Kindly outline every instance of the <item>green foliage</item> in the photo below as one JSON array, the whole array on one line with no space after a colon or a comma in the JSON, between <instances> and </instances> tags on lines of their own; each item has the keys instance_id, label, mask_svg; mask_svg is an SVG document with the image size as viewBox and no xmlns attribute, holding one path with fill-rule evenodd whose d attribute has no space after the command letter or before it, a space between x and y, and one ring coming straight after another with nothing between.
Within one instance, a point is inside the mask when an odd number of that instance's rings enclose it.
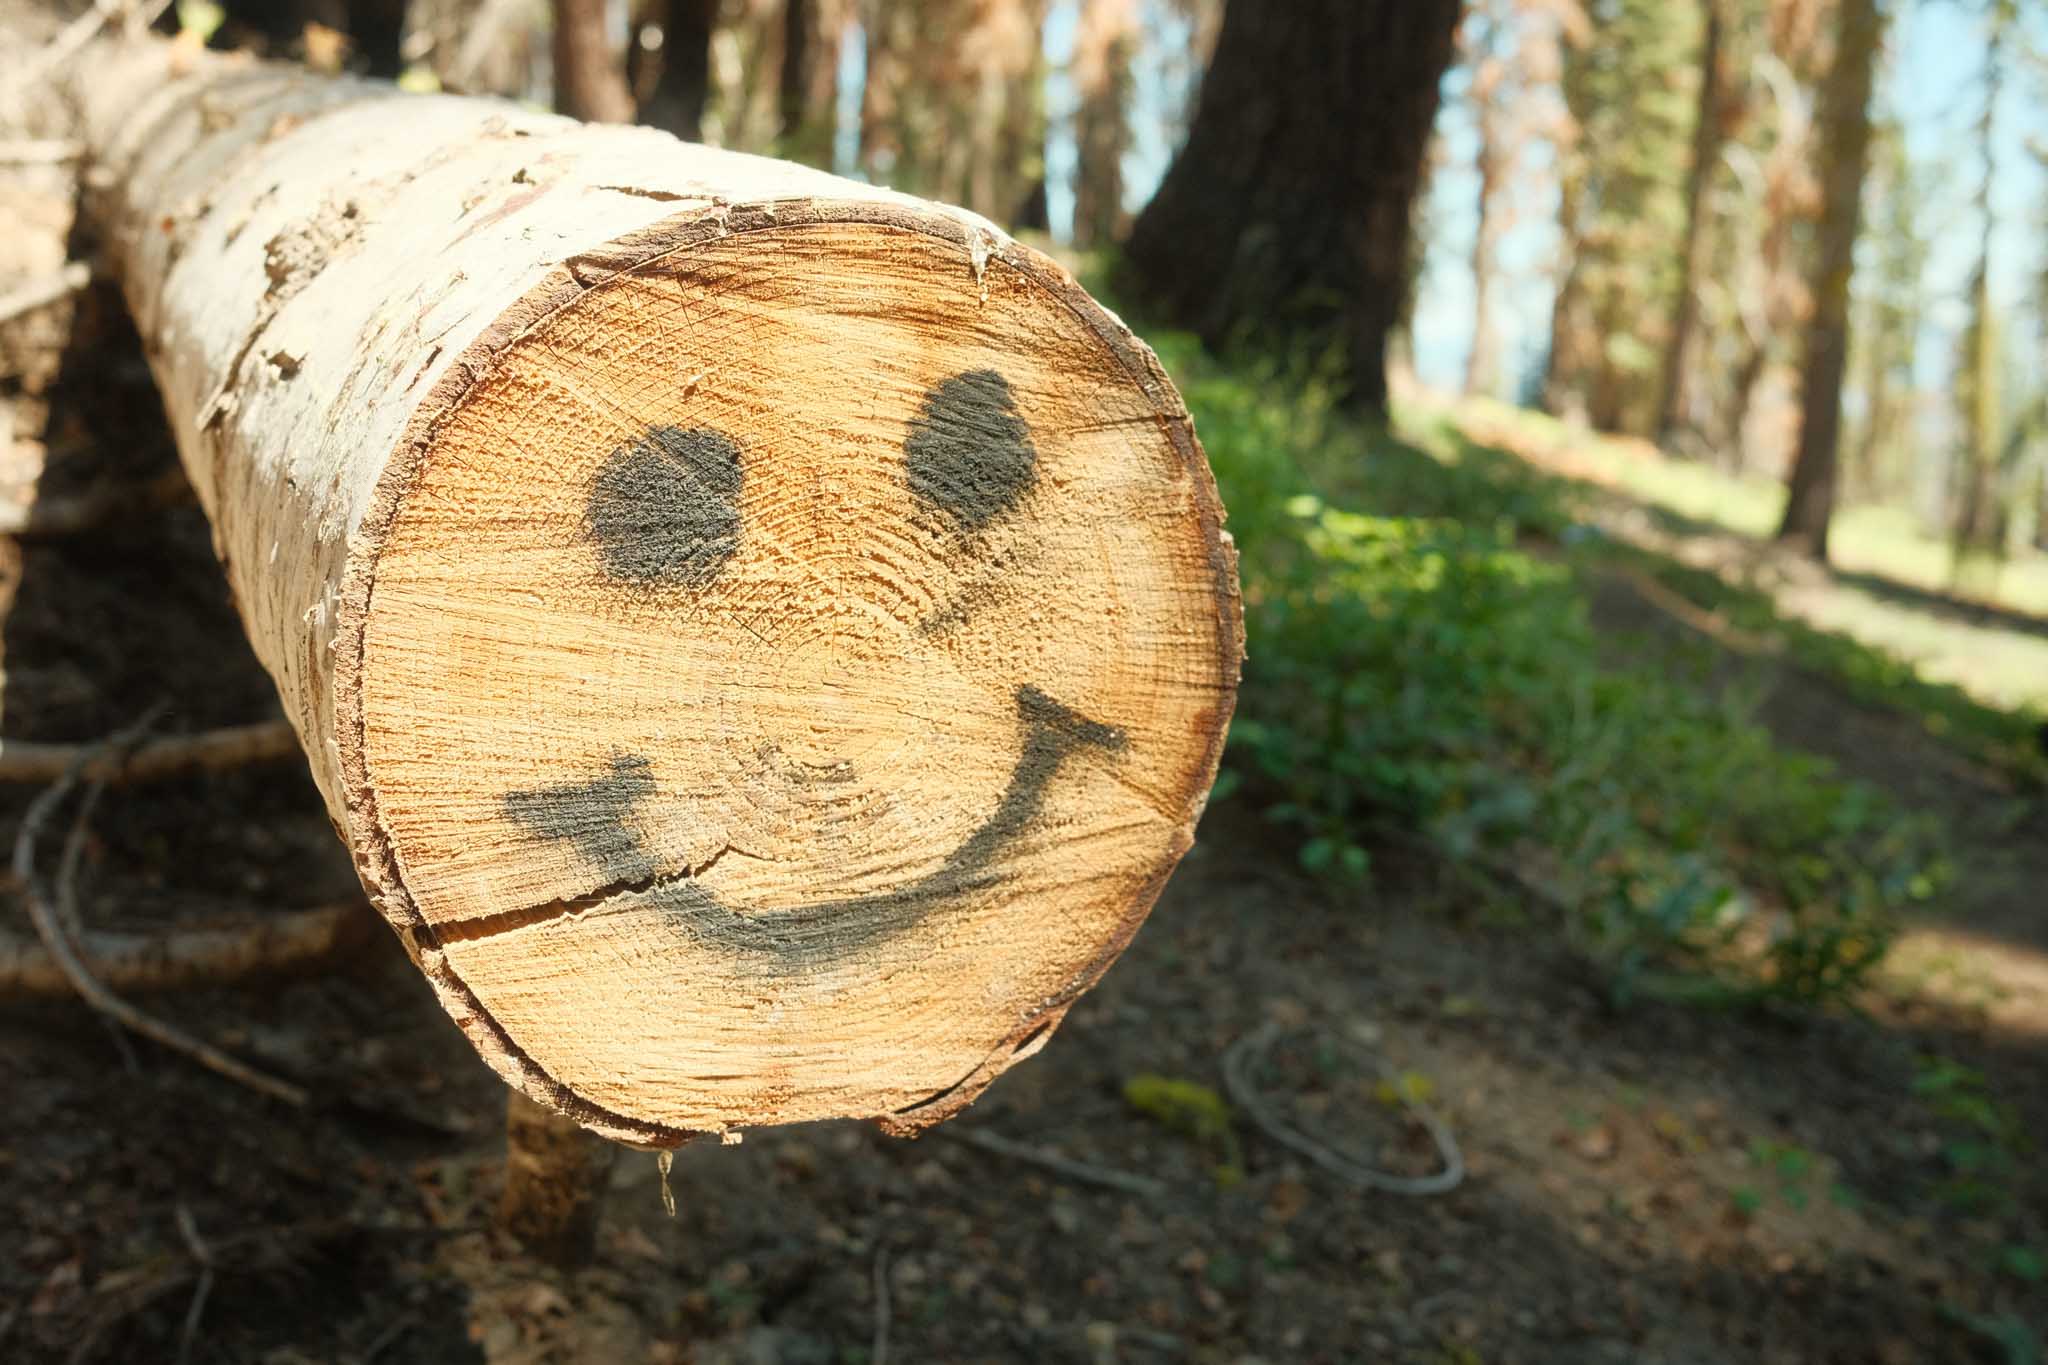
<instances>
[{"instance_id":1,"label":"green foliage","mask_svg":"<svg viewBox=\"0 0 2048 1365\"><path fill-rule=\"evenodd\" d=\"M1423 432L1438 454L1339 416L1315 377L1220 368L1180 338L1161 346L1195 415L1241 546L1250 655L1229 757L1272 818L1297 832L1305 866L1354 881L1369 876L1375 827L1419 832L1451 860L1540 885L1567 908L1566 932L1609 973L1618 997L1649 990L1709 999L1826 999L1849 993L1885 953L1903 904L1930 891L1936 872L1926 832L1867 788L1838 779L1822 761L1781 751L1740 705L1646 665L1605 666L1570 555L1559 551L1575 526L1570 492L1511 457Z\"/></svg>"},{"instance_id":2,"label":"green foliage","mask_svg":"<svg viewBox=\"0 0 2048 1365\"><path fill-rule=\"evenodd\" d=\"M1608 546L1602 552L1634 564L1695 605L1714 613L1737 630L1782 641L1793 659L1836 682L1850 696L1917 717L1931 735L2013 774L2037 783L2048 777L2037 743L2037 730L2047 720L2037 708L2002 709L1984 704L1956 685L1922 679L1910 662L1889 651L1834 632L1822 630L1780 613L1765 591L1728 583L1716 574L1622 546Z\"/></svg>"},{"instance_id":3,"label":"green foliage","mask_svg":"<svg viewBox=\"0 0 2048 1365\"><path fill-rule=\"evenodd\" d=\"M2011 1186L2033 1147L2015 1107L1997 1097L1982 1073L1943 1057L1924 1057L1917 1065L1912 1091L1940 1125L1943 1140L1940 1150L1946 1174L1935 1192L1942 1201L1963 1212L1999 1214L2009 1210L2012 1203Z\"/></svg>"},{"instance_id":4,"label":"green foliage","mask_svg":"<svg viewBox=\"0 0 2048 1365\"><path fill-rule=\"evenodd\" d=\"M1212 1172L1219 1186L1227 1188L1243 1180L1242 1152L1232 1123L1229 1105L1215 1089L1190 1081L1150 1074L1139 1074L1128 1079L1123 1086L1123 1098L1132 1109L1177 1133L1220 1152L1222 1159Z\"/></svg>"}]
</instances>

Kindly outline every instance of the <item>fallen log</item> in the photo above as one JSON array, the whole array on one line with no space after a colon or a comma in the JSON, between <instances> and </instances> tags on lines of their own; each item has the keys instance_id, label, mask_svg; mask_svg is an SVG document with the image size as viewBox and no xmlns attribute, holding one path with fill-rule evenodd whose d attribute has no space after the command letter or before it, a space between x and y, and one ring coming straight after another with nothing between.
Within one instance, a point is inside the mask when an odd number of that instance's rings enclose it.
<instances>
[{"instance_id":1,"label":"fallen log","mask_svg":"<svg viewBox=\"0 0 2048 1365\"><path fill-rule=\"evenodd\" d=\"M79 84L93 219L130 304L241 616L369 893L485 1060L540 1104L618 1140L656 1147L739 1126L854 1115L910 1132L951 1115L1044 1038L1128 942L1185 848L1214 774L1242 654L1234 556L1186 411L1152 354L1053 263L965 213L793 166L459 97L424 96L148 42L97 48Z\"/></svg>"},{"instance_id":2,"label":"fallen log","mask_svg":"<svg viewBox=\"0 0 2048 1365\"><path fill-rule=\"evenodd\" d=\"M94 976L110 990L130 994L239 984L269 976L290 974L332 959L367 941L365 933L374 933L375 918L358 903L284 912L230 926L208 925L147 934L90 931L80 937L77 949ZM68 997L76 991L56 957L42 943L0 931L0 1000Z\"/></svg>"}]
</instances>

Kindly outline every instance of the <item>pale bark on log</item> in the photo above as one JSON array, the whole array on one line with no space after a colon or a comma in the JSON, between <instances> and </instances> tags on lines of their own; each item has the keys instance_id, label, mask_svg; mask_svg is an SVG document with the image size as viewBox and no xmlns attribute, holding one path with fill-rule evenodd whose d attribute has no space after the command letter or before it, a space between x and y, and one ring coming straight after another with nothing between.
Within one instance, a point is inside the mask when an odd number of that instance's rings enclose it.
<instances>
[{"instance_id":1,"label":"pale bark on log","mask_svg":"<svg viewBox=\"0 0 2048 1365\"><path fill-rule=\"evenodd\" d=\"M1044 1037L1129 941L1190 838L1217 762L1242 652L1234 557L1187 413L1152 355L1055 265L975 217L799 167L465 99L142 45L107 45L79 84L103 230L245 624L368 890L484 1059L546 1107L620 1140L658 1146L737 1126L856 1115L910 1132L953 1114Z\"/></svg>"}]
</instances>

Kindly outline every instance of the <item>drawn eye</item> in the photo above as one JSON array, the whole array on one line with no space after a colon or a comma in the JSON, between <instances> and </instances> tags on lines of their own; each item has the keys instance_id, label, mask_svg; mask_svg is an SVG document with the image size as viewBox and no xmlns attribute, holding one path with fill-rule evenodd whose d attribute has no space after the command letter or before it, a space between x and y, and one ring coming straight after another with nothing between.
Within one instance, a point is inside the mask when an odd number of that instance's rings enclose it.
<instances>
[{"instance_id":1,"label":"drawn eye","mask_svg":"<svg viewBox=\"0 0 2048 1365\"><path fill-rule=\"evenodd\" d=\"M957 374L927 391L904 445L909 488L916 498L945 512L963 532L978 532L1015 507L1036 481L1037 456L1027 424L1018 412L1008 382L998 372L983 369Z\"/></svg>"},{"instance_id":2,"label":"drawn eye","mask_svg":"<svg viewBox=\"0 0 2048 1365\"><path fill-rule=\"evenodd\" d=\"M616 449L602 464L591 486L584 521L606 574L637 585L701 588L713 581L739 548L742 472L739 446L727 436L712 429L659 426L635 442Z\"/></svg>"}]
</instances>

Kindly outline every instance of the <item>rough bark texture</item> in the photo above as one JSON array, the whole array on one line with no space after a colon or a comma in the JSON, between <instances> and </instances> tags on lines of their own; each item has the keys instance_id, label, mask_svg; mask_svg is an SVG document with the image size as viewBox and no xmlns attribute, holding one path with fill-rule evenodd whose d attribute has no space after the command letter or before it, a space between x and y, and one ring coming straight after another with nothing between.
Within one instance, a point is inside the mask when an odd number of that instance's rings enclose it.
<instances>
[{"instance_id":1,"label":"rough bark texture","mask_svg":"<svg viewBox=\"0 0 2048 1365\"><path fill-rule=\"evenodd\" d=\"M1719 161L1723 142L1722 54L1725 0L1706 0L1695 131L1686 187L1686 221L1680 260L1681 276L1663 362L1659 410L1654 437L1661 445L1669 442L1685 418L1687 369L1691 339L1698 312L1698 292L1711 242L1706 227L1706 190Z\"/></svg>"},{"instance_id":2,"label":"rough bark texture","mask_svg":"<svg viewBox=\"0 0 2048 1365\"><path fill-rule=\"evenodd\" d=\"M1869 104L1875 66L1882 39L1883 15L1875 0L1845 0L1839 9L1837 37L1830 70L1821 92L1819 115L1820 160L1825 179L1811 317L1807 333L1799 442L1778 539L1792 543L1814 558L1825 559L1835 491L1843 379L1847 360L1850 289L1871 131Z\"/></svg>"},{"instance_id":3,"label":"rough bark texture","mask_svg":"<svg viewBox=\"0 0 2048 1365\"><path fill-rule=\"evenodd\" d=\"M593 1261L608 1174L620 1148L513 1090L507 1098L505 1183L499 1206L500 1223L535 1255L565 1269L581 1268Z\"/></svg>"},{"instance_id":4,"label":"rough bark texture","mask_svg":"<svg viewBox=\"0 0 2048 1365\"><path fill-rule=\"evenodd\" d=\"M1233 556L1186 412L1151 354L1055 266L974 217L799 167L460 98L425 96L149 45L105 48L81 85L100 221L244 621L370 893L486 1061L545 1106L619 1139L658 1146L741 1125L863 1115L907 1131L947 1117L1038 1044L1129 940L1190 837L1223 741L1241 646Z\"/></svg>"},{"instance_id":5,"label":"rough bark texture","mask_svg":"<svg viewBox=\"0 0 2048 1365\"><path fill-rule=\"evenodd\" d=\"M1400 312L1406 282L1411 207L1460 11L1458 0L1303 0L1285 5L1231 0L1186 146L1132 229L1126 252L1135 287L1161 318L1194 329L1213 345L1248 330L1340 341L1345 346L1353 397L1367 406L1384 406L1386 339Z\"/></svg>"},{"instance_id":6,"label":"rough bark texture","mask_svg":"<svg viewBox=\"0 0 2048 1365\"><path fill-rule=\"evenodd\" d=\"M574 118L607 123L631 122L634 114L633 101L626 85L621 55L614 47L607 32L605 0L553 0L554 13L552 51L556 110Z\"/></svg>"}]
</instances>

